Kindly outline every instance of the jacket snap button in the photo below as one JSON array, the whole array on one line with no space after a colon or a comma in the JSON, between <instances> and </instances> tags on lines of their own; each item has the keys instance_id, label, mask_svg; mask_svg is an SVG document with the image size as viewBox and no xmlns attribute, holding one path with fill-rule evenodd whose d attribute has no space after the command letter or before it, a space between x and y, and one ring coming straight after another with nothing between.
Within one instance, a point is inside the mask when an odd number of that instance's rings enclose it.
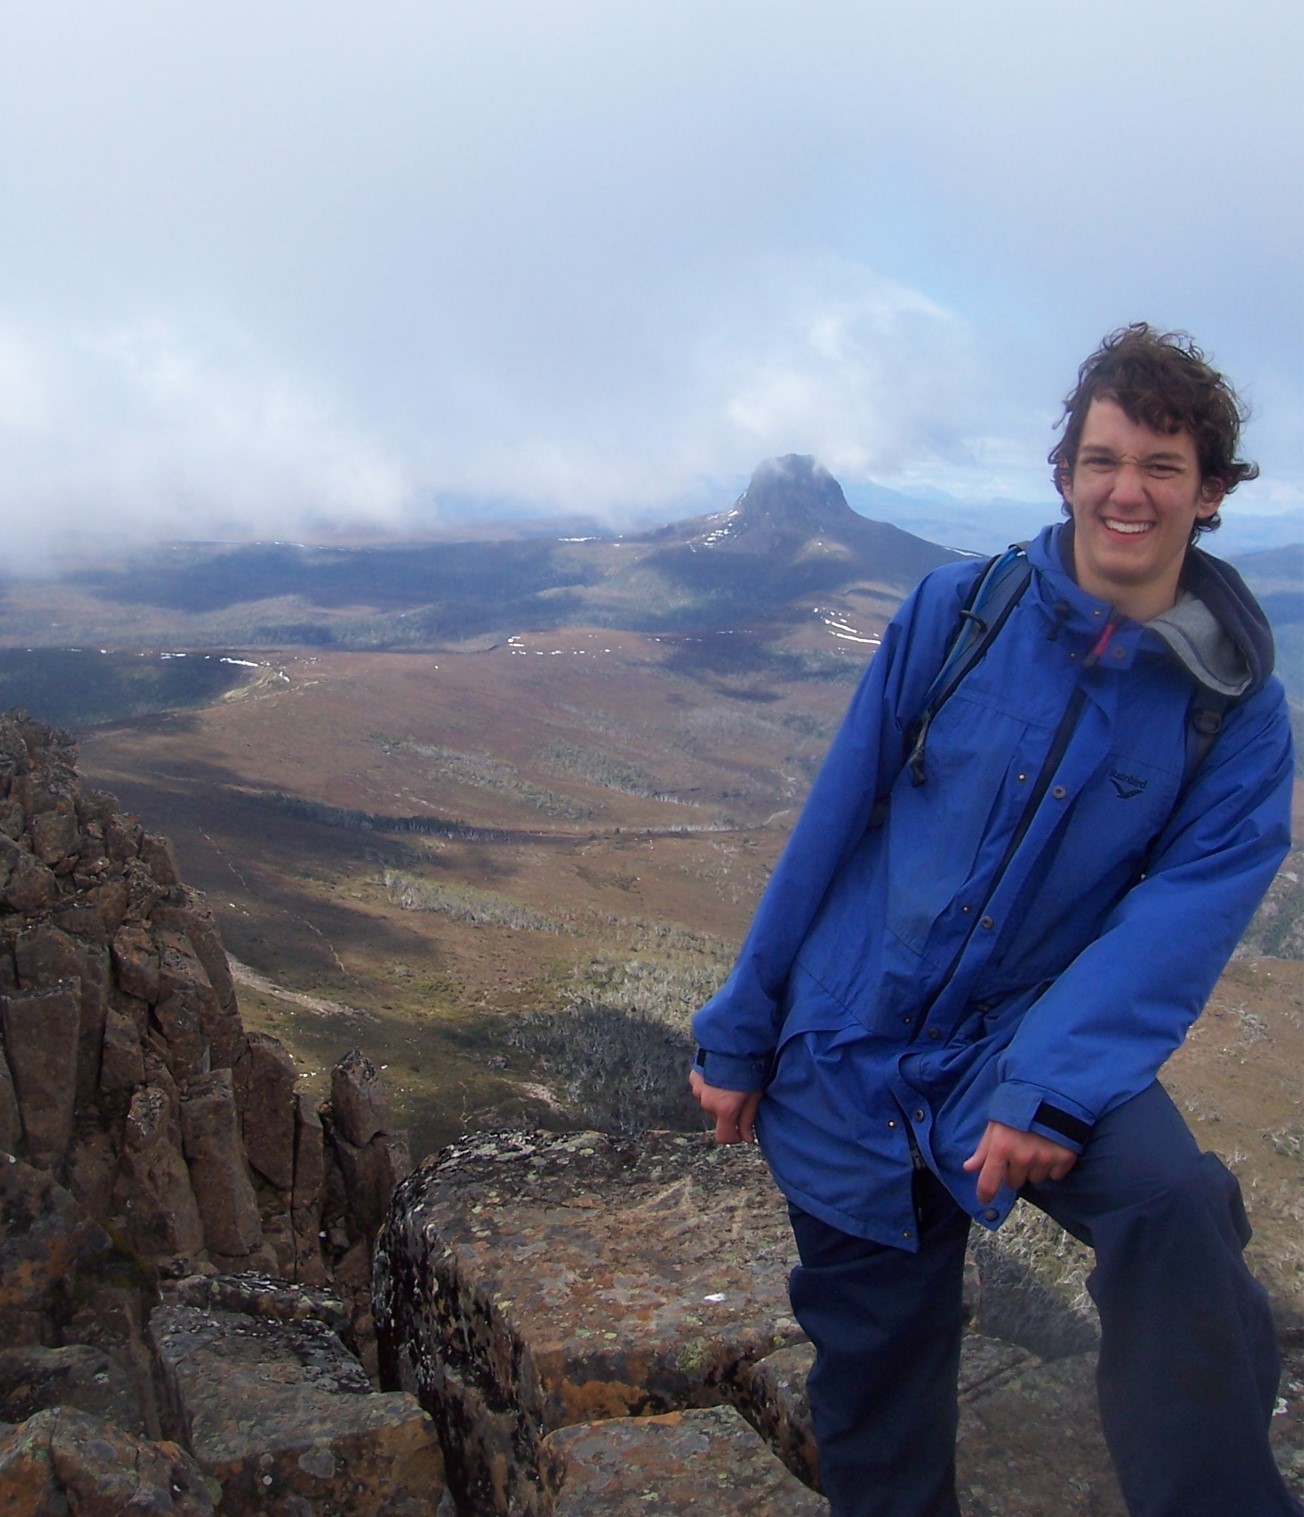
<instances>
[{"instance_id":1,"label":"jacket snap button","mask_svg":"<svg viewBox=\"0 0 1304 1517\"><path fill-rule=\"evenodd\" d=\"M990 1221L996 1221L999 1216L999 1211L993 1207L989 1207L984 1210L983 1215L984 1219Z\"/></svg>"},{"instance_id":2,"label":"jacket snap button","mask_svg":"<svg viewBox=\"0 0 1304 1517\"><path fill-rule=\"evenodd\" d=\"M994 924L992 916L984 916L980 922L980 926L986 930L991 930Z\"/></svg>"},{"instance_id":3,"label":"jacket snap button","mask_svg":"<svg viewBox=\"0 0 1304 1517\"><path fill-rule=\"evenodd\" d=\"M908 1240L911 1238L912 1234L910 1230L903 1230L902 1235L903 1240Z\"/></svg>"},{"instance_id":4,"label":"jacket snap button","mask_svg":"<svg viewBox=\"0 0 1304 1517\"><path fill-rule=\"evenodd\" d=\"M890 1119L886 1122L889 1129L895 1129L897 1125L896 1119Z\"/></svg>"},{"instance_id":5,"label":"jacket snap button","mask_svg":"<svg viewBox=\"0 0 1304 1517\"><path fill-rule=\"evenodd\" d=\"M916 1109L913 1114L914 1120L917 1122L922 1122L925 1117L925 1113L923 1109Z\"/></svg>"},{"instance_id":6,"label":"jacket snap button","mask_svg":"<svg viewBox=\"0 0 1304 1517\"><path fill-rule=\"evenodd\" d=\"M907 1027L913 1023L913 1016L908 1014L903 1016L903 1022Z\"/></svg>"},{"instance_id":7,"label":"jacket snap button","mask_svg":"<svg viewBox=\"0 0 1304 1517\"><path fill-rule=\"evenodd\" d=\"M938 1029L934 1028L929 1028L927 1034L928 1038L934 1041L940 1039L940 1033Z\"/></svg>"},{"instance_id":8,"label":"jacket snap button","mask_svg":"<svg viewBox=\"0 0 1304 1517\"><path fill-rule=\"evenodd\" d=\"M1067 793L1066 787L1059 785L1054 787L1052 793L1055 799L1064 799Z\"/></svg>"},{"instance_id":9,"label":"jacket snap button","mask_svg":"<svg viewBox=\"0 0 1304 1517\"><path fill-rule=\"evenodd\" d=\"M1122 646L1114 648L1114 656L1116 660L1122 660L1126 655L1126 651Z\"/></svg>"}]
</instances>

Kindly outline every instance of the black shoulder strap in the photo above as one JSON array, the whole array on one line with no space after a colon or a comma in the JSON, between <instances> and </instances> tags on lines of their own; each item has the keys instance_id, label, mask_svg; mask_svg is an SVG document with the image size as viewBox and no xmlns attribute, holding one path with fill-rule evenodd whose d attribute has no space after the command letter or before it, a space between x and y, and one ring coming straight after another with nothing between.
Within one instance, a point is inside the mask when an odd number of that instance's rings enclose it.
<instances>
[{"instance_id":1,"label":"black shoulder strap","mask_svg":"<svg viewBox=\"0 0 1304 1517\"><path fill-rule=\"evenodd\" d=\"M971 669L980 661L1028 585L1032 572L1024 543L1017 543L989 561L979 576L960 614L960 625L939 670L929 688L922 713L913 725L907 740L907 761L914 786L926 781L924 757L928 733L933 717Z\"/></svg>"},{"instance_id":2,"label":"black shoulder strap","mask_svg":"<svg viewBox=\"0 0 1304 1517\"><path fill-rule=\"evenodd\" d=\"M1233 697L1216 693L1202 686L1197 685L1189 702L1182 793L1183 797L1220 732L1225 712L1233 702Z\"/></svg>"}]
</instances>

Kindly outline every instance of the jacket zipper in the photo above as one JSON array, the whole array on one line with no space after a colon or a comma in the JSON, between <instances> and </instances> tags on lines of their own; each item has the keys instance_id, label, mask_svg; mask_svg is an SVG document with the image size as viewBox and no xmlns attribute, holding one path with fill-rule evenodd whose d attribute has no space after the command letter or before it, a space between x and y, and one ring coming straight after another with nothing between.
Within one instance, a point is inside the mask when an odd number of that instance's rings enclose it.
<instances>
[{"instance_id":1,"label":"jacket zipper","mask_svg":"<svg viewBox=\"0 0 1304 1517\"><path fill-rule=\"evenodd\" d=\"M980 921L1031 825L1070 742L1086 698L1085 689L1079 683L1072 691L1028 801L992 879L979 914ZM933 1007L943 994L957 970L974 932L972 927L956 953L929 1001L923 1016L918 1019L916 1035Z\"/></svg>"}]
</instances>

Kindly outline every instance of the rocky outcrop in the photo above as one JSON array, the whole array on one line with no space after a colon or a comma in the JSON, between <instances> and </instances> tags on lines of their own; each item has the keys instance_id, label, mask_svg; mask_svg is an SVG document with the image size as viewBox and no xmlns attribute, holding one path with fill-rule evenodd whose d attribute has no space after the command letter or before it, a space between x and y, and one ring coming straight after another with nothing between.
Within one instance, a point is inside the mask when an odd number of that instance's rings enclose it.
<instances>
[{"instance_id":1,"label":"rocky outcrop","mask_svg":"<svg viewBox=\"0 0 1304 1517\"><path fill-rule=\"evenodd\" d=\"M427 1419L410 1397L376 1394L370 1380L370 1245L395 1183L410 1165L373 1067L360 1052L341 1062L322 1112L296 1086L293 1061L274 1038L245 1030L219 932L202 897L182 884L171 848L99 791L82 792L69 739L17 712L0 717L0 1333L0 1416L17 1425L0 1446L0 1506L5 1512L131 1510L210 1511L221 1494L223 1513L318 1510L395 1517L432 1509L443 1490L440 1455ZM255 1290L246 1282L270 1276L339 1290L283 1321L284 1291ZM197 1276L218 1283L213 1298L160 1301L169 1281ZM87 1504L82 1487L136 1492L116 1506ZM410 1470L413 1495L400 1500L392 1482L396 1468ZM152 1505L154 1470L177 1503ZM73 1454L79 1438L95 1436L97 1453ZM249 1449L272 1459L251 1472ZM167 1345L187 1344L185 1366ZM236 1424L249 1430L242 1455Z\"/></svg>"}]
</instances>

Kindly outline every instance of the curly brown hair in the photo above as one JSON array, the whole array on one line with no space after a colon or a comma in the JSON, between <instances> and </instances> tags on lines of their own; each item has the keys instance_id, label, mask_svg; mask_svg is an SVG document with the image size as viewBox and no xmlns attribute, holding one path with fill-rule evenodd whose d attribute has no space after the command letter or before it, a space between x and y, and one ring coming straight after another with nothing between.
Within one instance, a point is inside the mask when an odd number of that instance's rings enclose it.
<instances>
[{"instance_id":1,"label":"curly brown hair","mask_svg":"<svg viewBox=\"0 0 1304 1517\"><path fill-rule=\"evenodd\" d=\"M1072 473L1088 410L1097 397L1115 401L1132 422L1162 433L1189 432L1195 443L1203 483L1217 481L1225 495L1260 473L1256 463L1236 458L1241 428L1249 412L1225 377L1210 366L1188 333L1160 332L1142 321L1111 332L1079 368L1077 385L1066 398L1059 423L1065 431L1048 455L1056 487L1062 495L1064 483ZM1192 537L1221 525L1218 513L1196 522Z\"/></svg>"}]
</instances>

